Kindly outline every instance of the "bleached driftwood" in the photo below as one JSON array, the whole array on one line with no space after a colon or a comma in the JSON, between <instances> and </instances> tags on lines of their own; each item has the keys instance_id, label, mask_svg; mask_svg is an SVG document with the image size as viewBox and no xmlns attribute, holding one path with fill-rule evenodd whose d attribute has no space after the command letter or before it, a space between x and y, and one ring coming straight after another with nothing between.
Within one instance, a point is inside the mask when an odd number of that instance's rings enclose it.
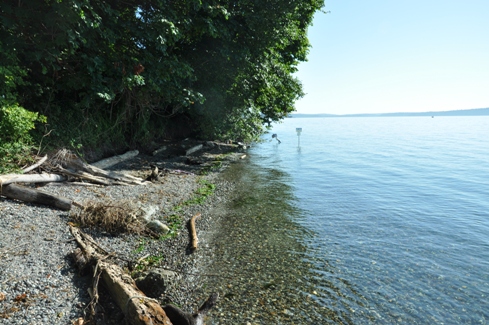
<instances>
[{"instance_id":1,"label":"bleached driftwood","mask_svg":"<svg viewBox=\"0 0 489 325\"><path fill-rule=\"evenodd\" d=\"M129 151L121 155L110 157L91 164L93 166L101 169L105 169L123 161L130 159L137 156L140 152L137 150L132 150L134 151Z\"/></svg>"},{"instance_id":2,"label":"bleached driftwood","mask_svg":"<svg viewBox=\"0 0 489 325\"><path fill-rule=\"evenodd\" d=\"M202 216L201 215L200 213L196 213L191 219L189 223L190 232L191 236L191 248L192 250L196 250L198 246L198 239L196 231L196 227L195 223L198 218Z\"/></svg>"},{"instance_id":3,"label":"bleached driftwood","mask_svg":"<svg viewBox=\"0 0 489 325\"><path fill-rule=\"evenodd\" d=\"M70 225L70 231L83 252L84 260L92 262L100 273L103 281L111 296L125 315L128 324L135 325L172 325L172 323L161 306L153 299L146 297L144 293L138 289L134 281L129 275L125 274L122 268L115 264L108 262L106 253L99 253L96 246L94 245L95 241L88 235L84 233L79 229Z\"/></svg>"},{"instance_id":4,"label":"bleached driftwood","mask_svg":"<svg viewBox=\"0 0 489 325\"><path fill-rule=\"evenodd\" d=\"M47 168L60 174L12 174L0 175L0 194L11 199L15 199L27 202L49 205L64 210L70 210L72 205L81 206L72 202L68 199L56 196L36 189L16 185L13 183L39 183L62 182L66 181L68 176L81 178L97 184L106 185L140 185L145 184L144 180L133 176L101 169L90 165L82 161L80 158L66 150L61 150L58 154L51 158ZM38 163L25 169L29 171L34 169L46 161L47 157L43 157Z\"/></svg>"},{"instance_id":5,"label":"bleached driftwood","mask_svg":"<svg viewBox=\"0 0 489 325\"><path fill-rule=\"evenodd\" d=\"M7 185L13 183L38 183L59 182L66 181L67 179L66 177L61 175L55 174L6 174L4 175L0 175L0 185Z\"/></svg>"},{"instance_id":6,"label":"bleached driftwood","mask_svg":"<svg viewBox=\"0 0 489 325\"><path fill-rule=\"evenodd\" d=\"M155 156L164 151L167 149L167 146L164 146L160 148L153 151L152 154L154 156Z\"/></svg>"},{"instance_id":7,"label":"bleached driftwood","mask_svg":"<svg viewBox=\"0 0 489 325\"><path fill-rule=\"evenodd\" d=\"M202 149L204 145L200 144L198 145L197 145L187 150L186 149L185 155L187 156L193 153Z\"/></svg>"},{"instance_id":8,"label":"bleached driftwood","mask_svg":"<svg viewBox=\"0 0 489 325\"><path fill-rule=\"evenodd\" d=\"M62 174L70 176L87 180L96 184L107 185L125 185L125 183L124 182L120 182L105 178L92 175L92 174L82 171L74 170L70 169L66 169L58 165L57 170L57 171Z\"/></svg>"},{"instance_id":9,"label":"bleached driftwood","mask_svg":"<svg viewBox=\"0 0 489 325\"><path fill-rule=\"evenodd\" d=\"M61 151L53 158L51 163L58 172L68 175L86 179L99 184L110 185L141 185L145 184L144 180L134 176L113 171L107 171L91 165L85 162L77 156L67 151Z\"/></svg>"},{"instance_id":10,"label":"bleached driftwood","mask_svg":"<svg viewBox=\"0 0 489 325\"><path fill-rule=\"evenodd\" d=\"M42 204L52 206L60 209L66 211L70 210L72 205L72 201L66 198L61 197L53 195L43 191L13 184L8 184L0 187L0 194L8 198L20 200L26 202Z\"/></svg>"},{"instance_id":11,"label":"bleached driftwood","mask_svg":"<svg viewBox=\"0 0 489 325\"><path fill-rule=\"evenodd\" d=\"M75 186L94 187L101 187L104 185L91 183L83 182L75 182L77 181L70 182L66 181L64 182L52 182L45 185L46 187L49 186Z\"/></svg>"},{"instance_id":12,"label":"bleached driftwood","mask_svg":"<svg viewBox=\"0 0 489 325\"><path fill-rule=\"evenodd\" d=\"M37 163L33 165L23 169L23 173L27 173L33 170L38 167L46 161L48 157L46 154L45 156L40 159Z\"/></svg>"}]
</instances>

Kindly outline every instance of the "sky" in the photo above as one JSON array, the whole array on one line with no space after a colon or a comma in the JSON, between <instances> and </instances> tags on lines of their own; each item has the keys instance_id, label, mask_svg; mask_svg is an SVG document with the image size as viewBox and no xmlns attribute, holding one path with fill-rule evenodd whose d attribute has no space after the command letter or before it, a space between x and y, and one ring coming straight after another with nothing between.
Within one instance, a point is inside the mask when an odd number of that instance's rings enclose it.
<instances>
[{"instance_id":1,"label":"sky","mask_svg":"<svg viewBox=\"0 0 489 325\"><path fill-rule=\"evenodd\" d=\"M440 111L489 107L489 0L370 0L326 0L324 11L331 11L327 14L319 12L314 17L313 26L309 27L308 37L312 47L308 56L308 61L300 64L296 76L302 83L306 96L295 103L297 113L314 114L318 113L339 114Z\"/></svg>"}]
</instances>

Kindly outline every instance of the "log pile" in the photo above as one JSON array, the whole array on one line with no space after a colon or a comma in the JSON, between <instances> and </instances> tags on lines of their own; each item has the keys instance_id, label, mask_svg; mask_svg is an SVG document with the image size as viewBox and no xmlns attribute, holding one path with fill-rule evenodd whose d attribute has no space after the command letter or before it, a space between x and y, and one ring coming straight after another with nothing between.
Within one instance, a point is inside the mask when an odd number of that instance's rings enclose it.
<instances>
[{"instance_id":1,"label":"log pile","mask_svg":"<svg viewBox=\"0 0 489 325\"><path fill-rule=\"evenodd\" d=\"M63 210L70 210L73 205L80 205L66 198L55 196L43 191L34 188L18 185L16 183L30 184L34 184L54 182L63 182L79 180L92 184L109 185L143 185L147 183L142 179L129 175L112 171L107 171L84 162L80 157L64 149L59 151L49 159L46 155L35 164L27 168L23 169L24 173L30 172L37 168L42 168L45 172L38 174L12 174L0 175L0 195L4 196L11 199L15 199L27 202L48 205ZM130 158L134 156L134 152L127 156Z\"/></svg>"}]
</instances>

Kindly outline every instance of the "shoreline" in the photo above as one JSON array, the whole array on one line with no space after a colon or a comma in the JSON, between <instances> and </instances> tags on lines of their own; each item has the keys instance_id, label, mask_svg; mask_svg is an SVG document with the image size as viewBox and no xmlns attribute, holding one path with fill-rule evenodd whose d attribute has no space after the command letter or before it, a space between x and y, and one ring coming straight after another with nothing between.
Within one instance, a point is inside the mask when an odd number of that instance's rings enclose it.
<instances>
[{"instance_id":1,"label":"shoreline","mask_svg":"<svg viewBox=\"0 0 489 325\"><path fill-rule=\"evenodd\" d=\"M80 202L87 200L103 201L107 200L118 201L128 200L158 207L158 216L164 222L165 218L177 213L183 219L179 233L175 238L160 240L133 234L112 235L96 229L85 229L104 249L118 256L114 261L126 270L130 270L127 261L137 261L146 256L158 257L157 262L145 267L145 271L158 268L173 271L175 275L159 300L163 304L170 302L178 306L185 312L194 312L206 298L196 294L202 283L198 282L200 267L205 256L200 248L190 254L188 250L190 238L186 225L190 218L198 212L203 215L197 222L197 233L205 248L207 238L206 233L217 225L218 218L214 218L210 213L216 206L224 204L236 185L218 178L220 172L243 155L238 146L220 145L184 157L167 150L154 156L142 154L107 169L119 171L143 178L151 173L149 164L156 164L163 173L160 181L143 186L112 186L46 185L42 190ZM11 200L0 197L0 318L4 324L71 324L80 317L86 317L89 311L87 307L91 299L88 290L91 286L91 275L80 275L70 255L77 246L68 230L69 212L57 210L53 208ZM98 312L93 324L120 324L123 319L122 313L101 288ZM193 198L201 185L202 180L215 185L214 193L198 204L184 204ZM206 175L199 175L204 170Z\"/></svg>"},{"instance_id":2,"label":"shoreline","mask_svg":"<svg viewBox=\"0 0 489 325\"><path fill-rule=\"evenodd\" d=\"M307 241L314 237L314 232L299 223L303 211L293 204L292 188L286 184L286 175L281 175L272 167L268 168L257 162L243 164L233 164L221 174L220 178L236 185L224 204L215 205L216 209L211 212L218 219L219 229L211 228L209 242L211 246L201 251L208 258L203 270L209 274L219 273L219 276L202 276L200 281L204 284L200 292L204 298L216 290L220 295L220 301L209 313L208 325L244 324L248 325L269 324L321 324L339 319L336 311L330 309L320 301L321 288L318 282L318 275L312 270Z\"/></svg>"}]
</instances>

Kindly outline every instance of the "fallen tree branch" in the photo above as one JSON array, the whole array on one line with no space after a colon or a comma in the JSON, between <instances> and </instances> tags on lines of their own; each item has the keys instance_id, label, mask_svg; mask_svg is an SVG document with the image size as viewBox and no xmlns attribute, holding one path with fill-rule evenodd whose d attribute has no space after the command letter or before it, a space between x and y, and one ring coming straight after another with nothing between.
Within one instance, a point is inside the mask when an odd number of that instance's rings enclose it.
<instances>
[{"instance_id":1,"label":"fallen tree branch","mask_svg":"<svg viewBox=\"0 0 489 325\"><path fill-rule=\"evenodd\" d=\"M45 156L40 159L37 163L29 167L22 169L23 173L27 173L33 170L38 167L46 161L48 157L46 154Z\"/></svg>"},{"instance_id":2,"label":"fallen tree branch","mask_svg":"<svg viewBox=\"0 0 489 325\"><path fill-rule=\"evenodd\" d=\"M196 250L198 246L198 239L196 231L196 227L195 223L197 218L201 217L201 214L200 213L196 213L191 219L189 223L190 232L191 236L191 248L192 250Z\"/></svg>"},{"instance_id":3,"label":"fallen tree branch","mask_svg":"<svg viewBox=\"0 0 489 325\"><path fill-rule=\"evenodd\" d=\"M128 275L117 265L106 261L106 256L99 253L92 245L93 240L89 235L85 234L79 229L70 225L70 231L73 236L82 250L86 261L90 261L95 264L101 273L101 277L110 294L125 316L128 324L133 325L172 325L172 323L161 306L151 298L146 297L144 293L137 288L133 279Z\"/></svg>"},{"instance_id":4,"label":"fallen tree branch","mask_svg":"<svg viewBox=\"0 0 489 325\"><path fill-rule=\"evenodd\" d=\"M42 204L52 206L58 208L62 210L67 211L71 209L72 201L66 198L61 197L53 195L43 191L13 184L8 184L0 187L0 194L8 198L20 200L26 202Z\"/></svg>"},{"instance_id":5,"label":"fallen tree branch","mask_svg":"<svg viewBox=\"0 0 489 325\"><path fill-rule=\"evenodd\" d=\"M102 185L101 184L97 184L85 182L75 182L77 181L70 182L66 181L64 182L60 182L54 183L52 182L45 185L46 186L76 186L95 187L102 187Z\"/></svg>"}]
</instances>

